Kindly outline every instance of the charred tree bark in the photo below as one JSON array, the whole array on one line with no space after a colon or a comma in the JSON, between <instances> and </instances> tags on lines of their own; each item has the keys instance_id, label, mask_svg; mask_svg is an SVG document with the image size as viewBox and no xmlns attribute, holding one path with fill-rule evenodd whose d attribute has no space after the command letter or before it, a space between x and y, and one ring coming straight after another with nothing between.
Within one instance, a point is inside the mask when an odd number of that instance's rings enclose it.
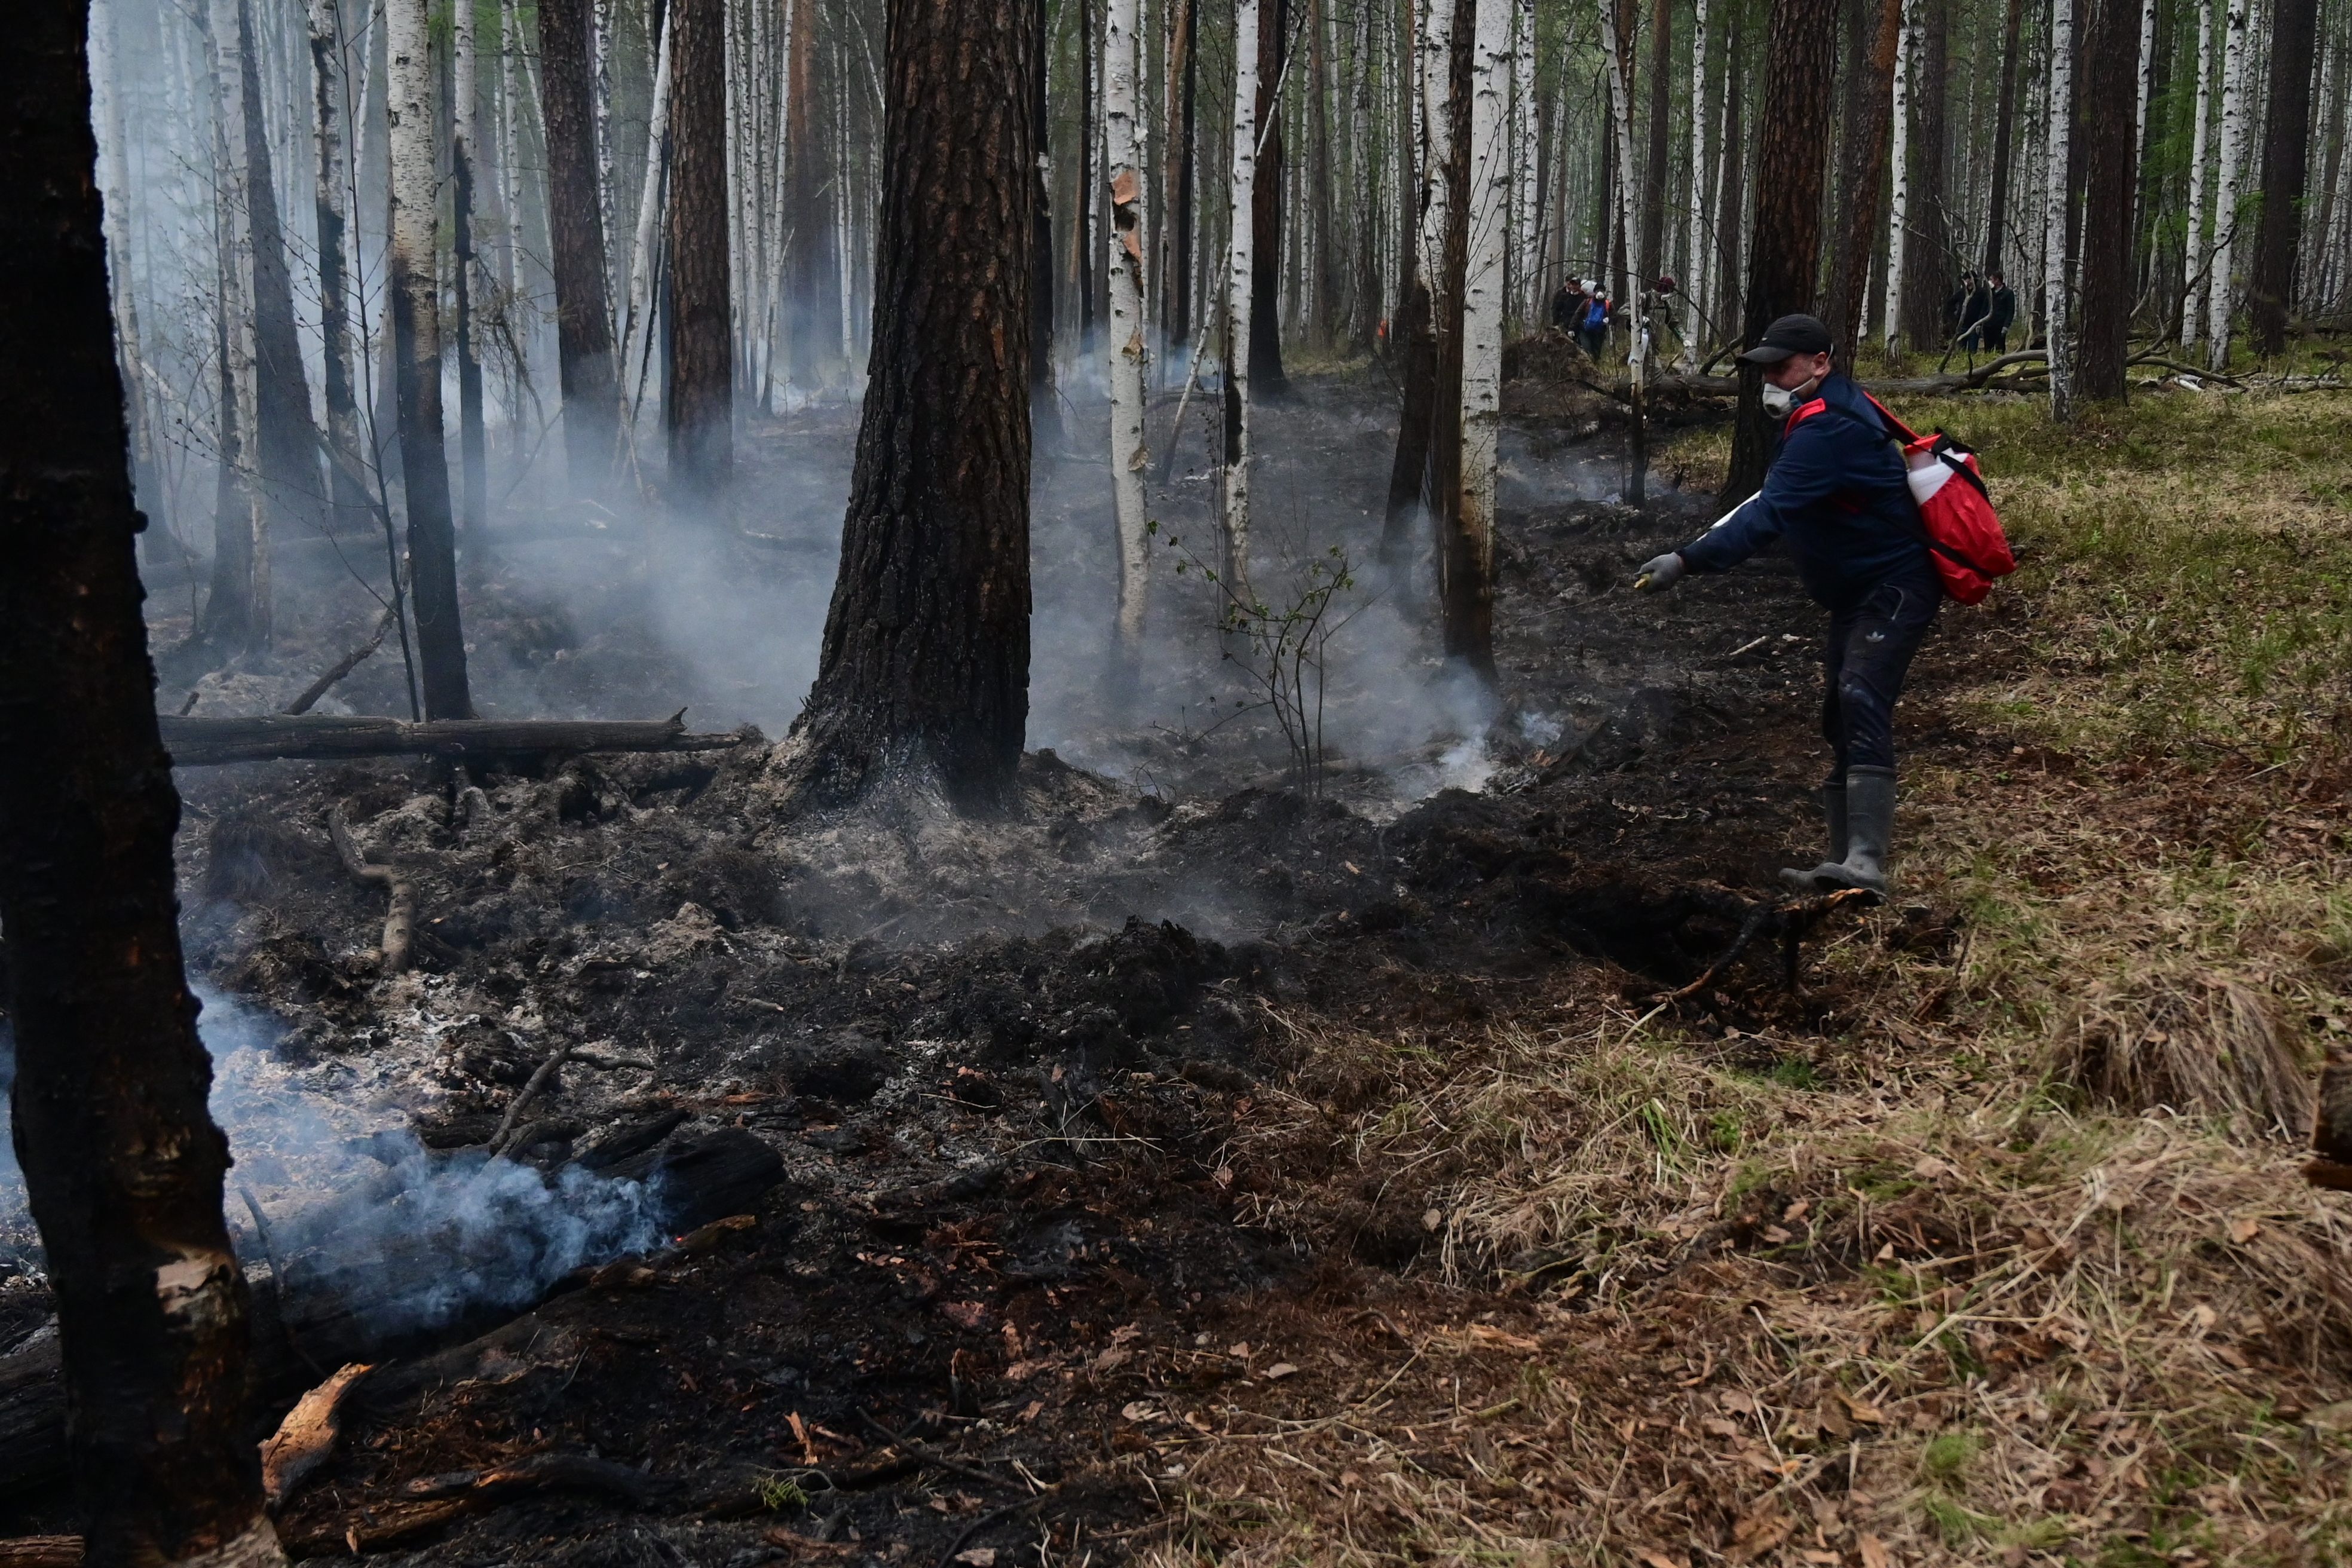
<instances>
[{"instance_id":1,"label":"charred tree bark","mask_svg":"<svg viewBox=\"0 0 2352 1568\"><path fill-rule=\"evenodd\" d=\"M396 755L429 755L462 760L504 755L620 752L720 750L741 743L740 734L688 734L680 715L665 721L467 721L409 723L385 717L289 714L223 717L163 716L160 730L173 766L203 766L271 760L328 761Z\"/></svg>"},{"instance_id":2,"label":"charred tree bark","mask_svg":"<svg viewBox=\"0 0 2352 1568\"><path fill-rule=\"evenodd\" d=\"M1170 43L1166 188L1163 210L1167 215L1162 271L1164 339L1172 350L1190 342L1192 331L1193 216L1200 0L1179 0L1174 32Z\"/></svg>"},{"instance_id":3,"label":"charred tree bark","mask_svg":"<svg viewBox=\"0 0 2352 1568\"><path fill-rule=\"evenodd\" d=\"M816 6L808 0L797 0L792 14L787 68L785 151L787 179L786 215L791 232L783 297L793 378L812 385L820 381L837 336L826 328L826 314L819 302L833 296L838 286L833 226L825 208L824 167L815 112Z\"/></svg>"},{"instance_id":4,"label":"charred tree bark","mask_svg":"<svg viewBox=\"0 0 2352 1568\"><path fill-rule=\"evenodd\" d=\"M252 258L256 429L250 433L267 522L314 527L319 518L322 495L318 440L294 310L293 293L262 100L257 50L248 0L238 0L236 12L247 200Z\"/></svg>"},{"instance_id":5,"label":"charred tree bark","mask_svg":"<svg viewBox=\"0 0 2352 1568\"><path fill-rule=\"evenodd\" d=\"M1407 26L1400 26L1396 67L1401 82L1418 82L1400 95L1401 146L1412 147L1412 100L1420 98L1423 143L1417 149L1420 176L1401 182L1406 198L1400 215L1400 247L1404 296L1391 328L1391 351L1397 357L1402 390L1400 421L1378 557L1383 566L1392 572L1403 564L1412 526L1423 505L1436 395L1436 342L1432 279L1439 248L1428 242L1433 216L1442 219L1444 194L1432 157L1443 158L1446 134L1431 95L1433 53L1442 56L1444 47L1437 18L1451 19L1451 10L1433 4L1426 16L1417 16L1417 0L1405 0ZM1401 166L1415 162L1401 156Z\"/></svg>"},{"instance_id":6,"label":"charred tree bark","mask_svg":"<svg viewBox=\"0 0 2352 1568\"><path fill-rule=\"evenodd\" d=\"M1043 153L1051 146L1046 48L1042 42L1050 36L1047 21L1047 0L1032 0L1036 13L1034 26L1041 46L1034 52L1029 85L1034 144L1042 151L1033 183L1031 262L1032 308L1029 323L1031 405L1034 439L1059 447L1062 427L1054 373L1054 303L1053 226L1050 170Z\"/></svg>"},{"instance_id":7,"label":"charred tree bark","mask_svg":"<svg viewBox=\"0 0 2352 1568\"><path fill-rule=\"evenodd\" d=\"M455 542L444 429L437 254L437 203L427 0L385 0L385 20L390 71L392 215L388 265L395 363L396 418L404 486L409 566L425 718L432 721L472 718L457 590Z\"/></svg>"},{"instance_id":8,"label":"charred tree bark","mask_svg":"<svg viewBox=\"0 0 2352 1568\"><path fill-rule=\"evenodd\" d=\"M606 250L598 180L592 65L589 56L589 0L541 0L539 10L551 265L555 288L559 365L570 482L576 494L601 495L612 488L619 429L618 393L605 264Z\"/></svg>"},{"instance_id":9,"label":"charred tree bark","mask_svg":"<svg viewBox=\"0 0 2352 1568\"><path fill-rule=\"evenodd\" d=\"M475 319L474 284L477 268L474 237L477 136L476 7L469 0L462 0L452 8L453 68L449 79L453 96L449 112L453 276L451 280L458 381L462 497L459 517L477 569L488 508L484 391Z\"/></svg>"},{"instance_id":10,"label":"charred tree bark","mask_svg":"<svg viewBox=\"0 0 2352 1568\"><path fill-rule=\"evenodd\" d=\"M1283 359L1280 304L1285 238L1284 228L1285 144L1282 109L1282 92L1289 38L1289 0L1259 0L1259 72L1256 113L1260 142L1252 211L1254 279L1249 327L1248 366L1251 395L1260 401L1277 400L1289 393Z\"/></svg>"},{"instance_id":11,"label":"charred tree bark","mask_svg":"<svg viewBox=\"0 0 2352 1568\"><path fill-rule=\"evenodd\" d=\"M258 1457L246 1428L247 1295L221 1215L227 1143L206 1111L210 1073L181 963L172 844L179 809L157 731L133 542L141 522L131 497L84 54L89 7L76 0L42 0L16 8L0 78L12 124L0 144L0 921L6 932L16 1053L15 1139L57 1297L72 1417L68 1439L93 1563L279 1561L262 1505Z\"/></svg>"},{"instance_id":12,"label":"charred tree bark","mask_svg":"<svg viewBox=\"0 0 2352 1568\"><path fill-rule=\"evenodd\" d=\"M727 159L726 7L723 0L674 0L672 78L669 100L671 154L667 239L669 292L667 378L664 406L670 481L675 500L707 507L724 491L732 471L733 377Z\"/></svg>"},{"instance_id":13,"label":"charred tree bark","mask_svg":"<svg viewBox=\"0 0 2352 1568\"><path fill-rule=\"evenodd\" d=\"M1666 270L1664 242L1666 211L1670 193L1669 159L1674 71L1672 0L1654 0L1652 12L1650 89L1639 279L1636 291L1627 302L1638 303L1638 289L1654 284Z\"/></svg>"},{"instance_id":14,"label":"charred tree bark","mask_svg":"<svg viewBox=\"0 0 2352 1568\"><path fill-rule=\"evenodd\" d=\"M2262 158L2262 205L2247 291L2254 348L2267 359L2284 352L2301 243L2312 112L2312 81L2318 52L2314 44L2319 8L2317 0L2275 0L2270 58L2267 125Z\"/></svg>"},{"instance_id":15,"label":"charred tree bark","mask_svg":"<svg viewBox=\"0 0 2352 1568\"><path fill-rule=\"evenodd\" d=\"M1901 35L1902 0L1852 0L1857 15L1870 24L1854 34L1863 46L1849 69L1839 183L1843 234L1837 237L1825 317L1839 353L1851 356L1860 343L1871 260L1878 232L1879 194L1885 179L1894 69Z\"/></svg>"},{"instance_id":16,"label":"charred tree bark","mask_svg":"<svg viewBox=\"0 0 2352 1568\"><path fill-rule=\"evenodd\" d=\"M2131 268L2136 142L2132 120L2112 110L2131 95L2137 63L2140 15L2139 0L2088 0L2083 42L2085 100L2094 109L2084 121L2082 155L2085 169L2085 207L2081 240L2081 294L2075 340L2075 394L2087 401L2121 400L2126 393L2127 329L2133 297Z\"/></svg>"},{"instance_id":17,"label":"charred tree bark","mask_svg":"<svg viewBox=\"0 0 2352 1568\"><path fill-rule=\"evenodd\" d=\"M2008 0L2001 48L2000 84L1989 192L1987 228L1981 265L1987 272L2004 271L2003 246L2012 163L2012 123L2015 114L2019 79L2023 0Z\"/></svg>"},{"instance_id":18,"label":"charred tree bark","mask_svg":"<svg viewBox=\"0 0 2352 1568\"><path fill-rule=\"evenodd\" d=\"M339 129L343 74L340 12L336 0L309 0L309 38L313 68L315 158L314 200L323 357L323 388L331 497L338 522L346 525L363 518L373 506L362 480L362 438L352 373L345 218L341 178L342 134Z\"/></svg>"},{"instance_id":19,"label":"charred tree bark","mask_svg":"<svg viewBox=\"0 0 2352 1568\"><path fill-rule=\"evenodd\" d=\"M1040 40L1030 0L890 0L871 379L865 397L839 567L814 686L780 760L786 784L806 805L847 804L904 768L929 776L961 810L1010 808L1026 717L1029 652L1029 327L1034 134L1027 97L1001 88L1027 80Z\"/></svg>"},{"instance_id":20,"label":"charred tree bark","mask_svg":"<svg viewBox=\"0 0 2352 1568\"><path fill-rule=\"evenodd\" d=\"M1774 132L1761 142L1755 217L1743 315L1743 341L1753 343L1778 315L1809 310L1813 300L1831 98L1820 86L1832 76L1836 41L1836 8L1809 0L1770 0L1761 121ZM1724 505L1735 504L1758 489L1769 461L1773 429L1762 405L1760 372L1745 363L1740 367L1740 397Z\"/></svg>"}]
</instances>

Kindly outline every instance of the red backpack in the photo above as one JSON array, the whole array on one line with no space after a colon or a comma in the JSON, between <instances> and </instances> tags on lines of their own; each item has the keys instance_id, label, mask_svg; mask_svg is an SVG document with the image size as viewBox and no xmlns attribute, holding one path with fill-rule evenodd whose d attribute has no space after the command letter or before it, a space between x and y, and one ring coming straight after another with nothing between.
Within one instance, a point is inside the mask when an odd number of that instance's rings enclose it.
<instances>
[{"instance_id":1,"label":"red backpack","mask_svg":"<svg viewBox=\"0 0 2352 1568\"><path fill-rule=\"evenodd\" d=\"M1975 605L1989 595L1994 580L2016 570L2017 563L1991 503L1974 452L1940 430L1924 437L1908 427L1874 397L1868 397L1902 448L1910 489L1920 515L1925 539L1948 595L1963 604ZM1791 426L1827 405L1818 398L1791 417Z\"/></svg>"}]
</instances>

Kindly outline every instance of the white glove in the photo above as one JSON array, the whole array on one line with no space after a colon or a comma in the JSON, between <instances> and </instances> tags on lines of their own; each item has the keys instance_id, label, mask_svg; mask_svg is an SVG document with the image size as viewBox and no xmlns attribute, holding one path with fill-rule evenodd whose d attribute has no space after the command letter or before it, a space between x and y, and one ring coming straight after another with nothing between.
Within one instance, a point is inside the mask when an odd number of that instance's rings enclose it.
<instances>
[{"instance_id":1,"label":"white glove","mask_svg":"<svg viewBox=\"0 0 2352 1568\"><path fill-rule=\"evenodd\" d=\"M1652 559L1641 568L1634 584L1636 590L1656 592L1670 588L1686 574L1687 565L1679 552L1669 552Z\"/></svg>"}]
</instances>

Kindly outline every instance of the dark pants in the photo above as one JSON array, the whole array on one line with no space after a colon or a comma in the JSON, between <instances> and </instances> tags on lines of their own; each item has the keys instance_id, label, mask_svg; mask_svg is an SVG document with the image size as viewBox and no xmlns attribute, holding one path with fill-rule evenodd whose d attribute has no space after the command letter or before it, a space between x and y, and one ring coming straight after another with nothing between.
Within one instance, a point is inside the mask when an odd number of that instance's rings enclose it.
<instances>
[{"instance_id":1,"label":"dark pants","mask_svg":"<svg viewBox=\"0 0 2352 1568\"><path fill-rule=\"evenodd\" d=\"M1825 655L1825 685L1822 728L1834 757L1830 784L1842 784L1850 766L1894 768L1892 715L1909 666L1940 607L1943 593L1933 564L1922 558L1916 567L1891 576L1846 606L1833 610Z\"/></svg>"},{"instance_id":2,"label":"dark pants","mask_svg":"<svg viewBox=\"0 0 2352 1568\"><path fill-rule=\"evenodd\" d=\"M2006 327L1997 328L1988 327L1982 330L1980 336L1980 345L1985 351L1997 354L2005 353L2008 331Z\"/></svg>"},{"instance_id":3,"label":"dark pants","mask_svg":"<svg viewBox=\"0 0 2352 1568\"><path fill-rule=\"evenodd\" d=\"M1584 328L1580 334L1583 346L1589 357L1596 362L1600 359L1607 340L1608 329L1604 326Z\"/></svg>"}]
</instances>

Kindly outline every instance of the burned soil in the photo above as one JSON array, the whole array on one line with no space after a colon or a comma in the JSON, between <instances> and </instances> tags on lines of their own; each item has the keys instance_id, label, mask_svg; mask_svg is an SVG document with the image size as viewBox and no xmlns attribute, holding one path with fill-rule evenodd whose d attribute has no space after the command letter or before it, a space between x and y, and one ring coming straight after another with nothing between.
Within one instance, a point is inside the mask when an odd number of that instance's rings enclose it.
<instances>
[{"instance_id":1,"label":"burned soil","mask_svg":"<svg viewBox=\"0 0 2352 1568\"><path fill-rule=\"evenodd\" d=\"M182 858L189 969L260 1101L333 1112L283 1150L241 1144L232 1208L259 1301L334 1257L337 1231L298 1217L363 1190L386 1205L495 1161L555 1193L641 1192L647 1211L506 1267L521 1269L387 1334L344 1407L342 1441L280 1518L298 1553L407 1550L430 1562L1029 1561L1043 1549L1111 1559L1150 1530L1183 1471L1159 1435L1163 1392L1279 1407L1318 1336L1380 1336L1362 1304L1411 1289L1431 1234L1412 1180L1289 1203L1334 1170L1329 1148L1237 1138L1254 1107L1303 1094L1346 1110L1347 1083L1297 1076L1307 1034L1341 1024L1427 1052L1497 1021L1668 1005L1736 1057L1760 1021L1786 1035L1835 1028L1843 998L1802 979L1806 924L1769 893L1771 868L1811 852L1818 618L1778 558L1653 599L1627 591L1633 566L1705 525L1709 499L1670 490L1643 510L1559 495L1605 484L1618 448L1559 413L1517 427L1500 528L1499 688L1474 724L1390 753L1338 744L1309 791L1247 721L1205 731L1072 704L1059 746L1024 758L1021 810L1000 821L963 821L913 790L838 820L787 816L771 786L768 735L710 753L551 759L470 775L404 763L184 769ZM1273 508L1365 468L1317 517L1360 562L1377 552L1381 399L1336 384L1269 415ZM475 623L485 667L620 670L625 650L509 585ZM348 876L326 831L340 809L363 852L412 881L419 905L415 973L382 973L383 889ZM1040 536L1083 535L1104 508L1069 466L1044 478ZM1213 688L1221 661L1209 637L1168 659L1158 690ZM292 1331L269 1422L332 1364ZM646 701L678 668L592 681L614 703ZM0 1524L12 1532L70 1522L20 1489ZM1041 603L1057 574L1099 573L1107 543L1041 563ZM0 1294L12 1340L38 1331L39 1301ZM776 443L837 441L843 423L813 418ZM427 1273L450 1265L420 1247L369 1255ZM1919 910L1919 941L1947 941L1949 922ZM1085 670L1045 669L1039 686L1083 686ZM1169 646L1192 613L1171 595Z\"/></svg>"}]
</instances>

